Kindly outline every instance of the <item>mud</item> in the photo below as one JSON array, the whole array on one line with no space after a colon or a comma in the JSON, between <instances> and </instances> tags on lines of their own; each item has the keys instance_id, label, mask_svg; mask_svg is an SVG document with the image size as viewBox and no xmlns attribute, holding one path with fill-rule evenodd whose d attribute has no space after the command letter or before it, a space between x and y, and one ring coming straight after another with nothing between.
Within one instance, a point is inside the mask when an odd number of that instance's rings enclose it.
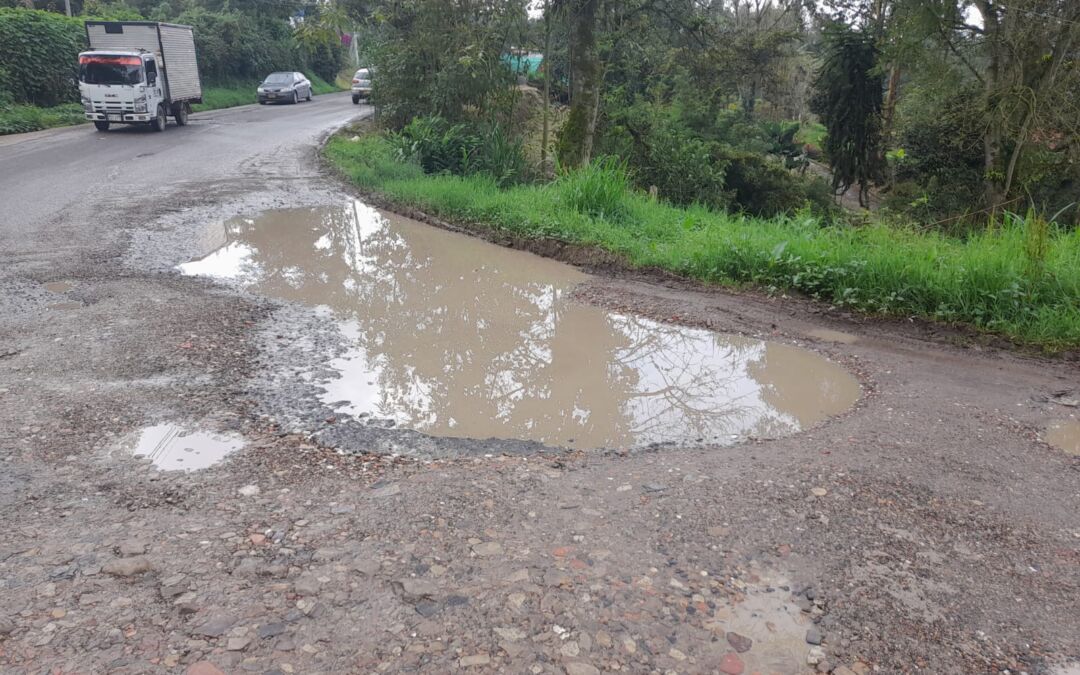
<instances>
[{"instance_id":1,"label":"mud","mask_svg":"<svg viewBox=\"0 0 1080 675\"><path fill-rule=\"evenodd\" d=\"M208 468L220 462L233 453L243 448L245 443L239 435L204 432L173 424L160 424L145 428L129 436L119 443L115 451L138 458L147 458L156 469L167 471L191 471Z\"/></svg>"},{"instance_id":2,"label":"mud","mask_svg":"<svg viewBox=\"0 0 1080 675\"><path fill-rule=\"evenodd\" d=\"M201 259L180 266L184 273L234 281L244 288L290 301L332 309L350 348L328 364L339 376L324 383L323 401L336 412L445 437L527 439L548 445L584 448L638 447L665 442L725 445L749 438L774 438L806 429L851 406L859 396L858 382L838 366L812 352L789 346L671 325L574 302L567 295L588 277L564 264L380 212L354 200L337 207L277 210L224 223L224 236L207 235L203 241L221 246Z\"/></svg>"},{"instance_id":3,"label":"mud","mask_svg":"<svg viewBox=\"0 0 1080 675\"><path fill-rule=\"evenodd\" d=\"M48 282L41 285L43 289L51 293L61 294L70 291L75 287L74 283L66 281L58 281L54 282Z\"/></svg>"}]
</instances>

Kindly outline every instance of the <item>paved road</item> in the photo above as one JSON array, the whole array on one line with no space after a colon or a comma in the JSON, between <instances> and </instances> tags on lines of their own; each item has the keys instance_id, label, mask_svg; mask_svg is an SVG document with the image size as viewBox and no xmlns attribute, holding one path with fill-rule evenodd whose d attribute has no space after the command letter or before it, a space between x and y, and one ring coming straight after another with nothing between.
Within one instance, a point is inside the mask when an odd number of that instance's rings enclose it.
<instances>
[{"instance_id":1,"label":"paved road","mask_svg":"<svg viewBox=\"0 0 1080 675\"><path fill-rule=\"evenodd\" d=\"M1080 653L1080 463L1039 440L1049 421L1070 416L1080 374L1075 364L950 347L921 328L848 320L798 300L725 294L632 276L594 277L577 290L578 299L661 319L814 347L858 374L866 393L855 409L801 435L722 448L510 457L496 451L445 460L344 455L313 440L312 432L345 427L315 396L293 396L316 364L335 353L331 322L311 308L282 304L175 272L174 266L221 242L221 221L281 205L339 205L349 196L319 169L316 139L365 110L338 94L295 106L253 107L196 115L187 129L97 131L84 127L0 140L0 672L236 673L501 672L546 674L815 672L1050 673ZM199 473L159 472L121 452L124 440L140 428L167 422L238 433L248 445L226 462ZM431 447L425 440L401 431L399 448Z\"/></svg>"},{"instance_id":2,"label":"paved road","mask_svg":"<svg viewBox=\"0 0 1080 675\"><path fill-rule=\"evenodd\" d=\"M359 115L370 114L371 108L352 105L348 92L315 97L312 101L293 105L247 106L192 115L186 128L170 124L163 134L142 126L119 127L102 134L89 125L0 138L0 202L9 206L0 212L0 263L17 261L20 253L41 257L37 244L43 236L56 246L55 253L71 252L73 245L96 247L96 238L112 234L106 221L116 215L109 210L117 206L128 208L137 200L168 208L167 199L188 185L232 181L248 176L277 177L299 177L311 172L301 164L318 137ZM66 227L65 219L93 218L103 226L92 229Z\"/></svg>"}]
</instances>

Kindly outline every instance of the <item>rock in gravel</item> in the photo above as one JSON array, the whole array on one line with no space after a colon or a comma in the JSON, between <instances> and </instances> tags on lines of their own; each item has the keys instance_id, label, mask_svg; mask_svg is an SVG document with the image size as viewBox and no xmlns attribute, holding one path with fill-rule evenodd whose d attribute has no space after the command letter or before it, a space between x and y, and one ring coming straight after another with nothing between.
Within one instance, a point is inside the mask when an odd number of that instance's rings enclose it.
<instances>
[{"instance_id":1,"label":"rock in gravel","mask_svg":"<svg viewBox=\"0 0 1080 675\"><path fill-rule=\"evenodd\" d=\"M373 498L384 498L398 495L401 491L400 486L394 482L389 484L379 485L378 484L374 485L370 493Z\"/></svg>"},{"instance_id":2,"label":"rock in gravel","mask_svg":"<svg viewBox=\"0 0 1080 675\"><path fill-rule=\"evenodd\" d=\"M461 667L480 666L490 664L490 656L483 654L477 654L475 655L465 656L460 659L459 663Z\"/></svg>"},{"instance_id":3,"label":"rock in gravel","mask_svg":"<svg viewBox=\"0 0 1080 675\"><path fill-rule=\"evenodd\" d=\"M251 497L259 495L261 491L258 485L253 484L249 484L242 487L238 489L238 493L242 496L247 497Z\"/></svg>"},{"instance_id":4,"label":"rock in gravel","mask_svg":"<svg viewBox=\"0 0 1080 675\"><path fill-rule=\"evenodd\" d=\"M734 653L727 653L721 660L719 667L720 672L726 675L741 675L745 668L744 664L738 655Z\"/></svg>"},{"instance_id":5,"label":"rock in gravel","mask_svg":"<svg viewBox=\"0 0 1080 675\"><path fill-rule=\"evenodd\" d=\"M484 542L473 546L473 552L480 556L491 556L503 554L503 547L497 542Z\"/></svg>"},{"instance_id":6,"label":"rock in gravel","mask_svg":"<svg viewBox=\"0 0 1080 675\"><path fill-rule=\"evenodd\" d=\"M600 671L594 666L588 663L582 662L574 662L565 664L565 668L567 675L600 675Z\"/></svg>"},{"instance_id":7,"label":"rock in gravel","mask_svg":"<svg viewBox=\"0 0 1080 675\"><path fill-rule=\"evenodd\" d=\"M318 594L321 587L321 583L314 575L308 574L302 574L294 583L294 591L300 595L312 596Z\"/></svg>"},{"instance_id":8,"label":"rock in gravel","mask_svg":"<svg viewBox=\"0 0 1080 675\"><path fill-rule=\"evenodd\" d=\"M252 640L247 637L234 637L228 639L226 648L230 651L240 651L246 648Z\"/></svg>"},{"instance_id":9,"label":"rock in gravel","mask_svg":"<svg viewBox=\"0 0 1080 675\"><path fill-rule=\"evenodd\" d=\"M214 638L220 637L234 625L235 621L231 616L223 614L216 614L211 616L197 628L193 630L193 634Z\"/></svg>"},{"instance_id":10,"label":"rock in gravel","mask_svg":"<svg viewBox=\"0 0 1080 675\"><path fill-rule=\"evenodd\" d=\"M9 635L15 630L15 626L14 622L7 618L0 617L0 635Z\"/></svg>"},{"instance_id":11,"label":"rock in gravel","mask_svg":"<svg viewBox=\"0 0 1080 675\"><path fill-rule=\"evenodd\" d=\"M415 601L426 598L430 598L437 594L437 587L429 581L411 578L403 578L393 583L394 590L403 598L407 600Z\"/></svg>"},{"instance_id":12,"label":"rock in gravel","mask_svg":"<svg viewBox=\"0 0 1080 675\"><path fill-rule=\"evenodd\" d=\"M186 671L186 675L226 675L222 670L212 663L208 661L201 661L190 665Z\"/></svg>"},{"instance_id":13,"label":"rock in gravel","mask_svg":"<svg viewBox=\"0 0 1080 675\"><path fill-rule=\"evenodd\" d=\"M812 627L807 630L805 638L806 642L811 645L820 645L822 641L821 633L817 627Z\"/></svg>"},{"instance_id":14,"label":"rock in gravel","mask_svg":"<svg viewBox=\"0 0 1080 675\"><path fill-rule=\"evenodd\" d=\"M819 646L813 646L810 650L807 656L807 661L808 665L815 666L825 659L826 655L823 649Z\"/></svg>"},{"instance_id":15,"label":"rock in gravel","mask_svg":"<svg viewBox=\"0 0 1080 675\"><path fill-rule=\"evenodd\" d=\"M823 497L827 495L827 489L820 487L816 487L811 490L811 493L816 497Z\"/></svg>"},{"instance_id":16,"label":"rock in gravel","mask_svg":"<svg viewBox=\"0 0 1080 675\"><path fill-rule=\"evenodd\" d=\"M148 547L148 543L146 541L133 539L122 542L118 547L120 554L125 557L144 555Z\"/></svg>"},{"instance_id":17,"label":"rock in gravel","mask_svg":"<svg viewBox=\"0 0 1080 675\"><path fill-rule=\"evenodd\" d=\"M667 486L663 484L657 483L647 483L642 486L645 492L661 492L667 490Z\"/></svg>"},{"instance_id":18,"label":"rock in gravel","mask_svg":"<svg viewBox=\"0 0 1080 675\"><path fill-rule=\"evenodd\" d=\"M152 567L150 560L143 556L115 559L108 562L102 567L104 572L111 575L121 577L130 577L150 571Z\"/></svg>"},{"instance_id":19,"label":"rock in gravel","mask_svg":"<svg viewBox=\"0 0 1080 675\"><path fill-rule=\"evenodd\" d=\"M734 632L727 632L726 638L731 647L739 653L744 653L750 650L753 645L753 640L750 638Z\"/></svg>"},{"instance_id":20,"label":"rock in gravel","mask_svg":"<svg viewBox=\"0 0 1080 675\"><path fill-rule=\"evenodd\" d=\"M257 630L257 634L260 639L266 639L277 636L287 631L287 625L283 622L275 622L260 625Z\"/></svg>"}]
</instances>

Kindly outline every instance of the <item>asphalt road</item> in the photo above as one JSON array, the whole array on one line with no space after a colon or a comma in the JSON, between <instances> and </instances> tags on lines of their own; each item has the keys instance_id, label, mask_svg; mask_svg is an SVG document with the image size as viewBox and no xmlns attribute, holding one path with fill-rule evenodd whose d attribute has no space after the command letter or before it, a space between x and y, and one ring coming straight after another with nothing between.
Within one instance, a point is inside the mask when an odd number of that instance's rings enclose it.
<instances>
[{"instance_id":1,"label":"asphalt road","mask_svg":"<svg viewBox=\"0 0 1080 675\"><path fill-rule=\"evenodd\" d=\"M110 235L108 223L117 204L126 207L137 200L168 208L166 201L177 190L194 183L210 184L252 175L277 176L302 176L300 161L319 136L359 115L370 114L370 107L352 105L349 93L323 95L296 105L252 105L191 115L188 126L176 127L172 120L163 134L141 126L116 127L103 133L88 125L0 138L0 202L9 206L0 212L0 262L8 262L33 249L35 258L43 255L37 244L45 236L61 257L75 246L95 247ZM64 226L66 218L93 218L103 226L87 230Z\"/></svg>"},{"instance_id":2,"label":"asphalt road","mask_svg":"<svg viewBox=\"0 0 1080 675\"><path fill-rule=\"evenodd\" d=\"M851 370L864 388L856 407L796 436L716 448L664 448L656 452L516 454L445 438L439 458L419 435L387 428L402 456L365 454L364 439L332 435L347 426L311 392L311 374L336 353L336 327L321 313L176 272L175 267L221 244L221 221L275 207L341 205L349 190L324 172L315 154L321 136L371 109L357 107L343 93L292 106L248 107L195 115L187 128L96 130L80 127L0 139L0 672L221 673L497 672L596 675L600 673L1018 673L1072 675L1080 653L1080 460L1042 442L1048 423L1075 415L1080 371L1074 363L950 343L932 328L858 320L801 299L728 293L627 271L593 276L575 291L576 300L644 316L813 348ZM122 452L123 441L145 426L171 423L240 435L248 445L221 465L191 473L158 471Z\"/></svg>"}]
</instances>

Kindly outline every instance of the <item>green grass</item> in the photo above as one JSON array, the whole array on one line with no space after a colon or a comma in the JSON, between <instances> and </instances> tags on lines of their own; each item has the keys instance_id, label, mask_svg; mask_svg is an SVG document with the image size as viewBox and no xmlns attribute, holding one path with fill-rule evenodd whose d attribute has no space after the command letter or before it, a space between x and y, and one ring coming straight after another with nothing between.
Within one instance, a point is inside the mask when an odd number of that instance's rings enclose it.
<instances>
[{"instance_id":1,"label":"green grass","mask_svg":"<svg viewBox=\"0 0 1080 675\"><path fill-rule=\"evenodd\" d=\"M802 144L810 144L820 149L827 131L824 125L814 122L804 122L801 126L795 137L798 142Z\"/></svg>"},{"instance_id":2,"label":"green grass","mask_svg":"<svg viewBox=\"0 0 1080 675\"><path fill-rule=\"evenodd\" d=\"M26 105L10 105L0 106L0 135L21 133L56 127L85 123L81 104L71 103L49 108L42 108ZM257 103L255 92L259 82L234 82L217 85L204 86L203 103L192 106L194 112L206 111ZM332 93L343 90L337 85L328 83L314 74L307 74L313 85L313 94L318 95Z\"/></svg>"},{"instance_id":3,"label":"green grass","mask_svg":"<svg viewBox=\"0 0 1080 675\"><path fill-rule=\"evenodd\" d=\"M359 187L380 193L398 204L415 206L445 219L493 228L528 237L547 237L601 248L621 255L631 266L659 268L708 282L732 285L751 284L771 290L792 290L843 307L875 315L915 317L965 325L1054 351L1080 348L1080 230L1064 231L1051 228L1040 246L1046 255L1042 265L1032 265L1024 253L1030 248L1028 220L1020 218L964 239L879 223L860 227L824 223L807 212L765 220L699 208L676 208L625 188L617 175L604 179L604 169L561 179L546 185L524 185L503 189L484 176L425 175L417 165L398 161L391 145L381 136L369 135L352 142L343 136L333 138L325 148L326 157Z\"/></svg>"},{"instance_id":4,"label":"green grass","mask_svg":"<svg viewBox=\"0 0 1080 675\"><path fill-rule=\"evenodd\" d=\"M14 105L0 106L0 135L21 133L62 126L68 126L85 122L82 104L72 103L48 108L24 105Z\"/></svg>"}]
</instances>

